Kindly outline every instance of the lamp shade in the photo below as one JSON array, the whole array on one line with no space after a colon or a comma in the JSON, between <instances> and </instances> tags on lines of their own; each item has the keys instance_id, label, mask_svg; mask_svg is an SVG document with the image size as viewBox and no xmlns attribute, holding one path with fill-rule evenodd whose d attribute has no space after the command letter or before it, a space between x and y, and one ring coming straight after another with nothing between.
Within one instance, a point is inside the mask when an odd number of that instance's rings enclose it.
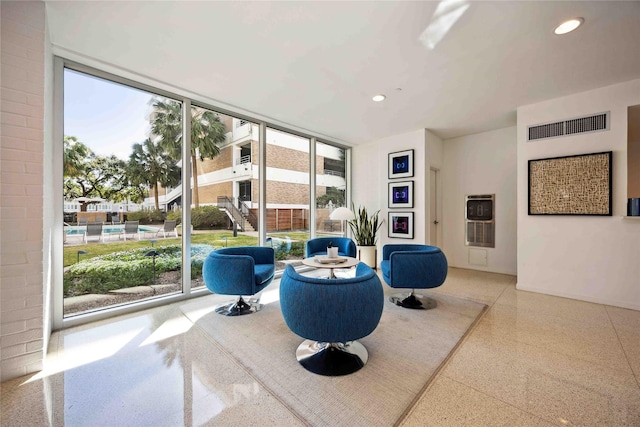
<instances>
[{"instance_id":1,"label":"lamp shade","mask_svg":"<svg viewBox=\"0 0 640 427\"><path fill-rule=\"evenodd\" d=\"M333 220L352 220L356 217L352 211L345 207L340 207L336 209L330 214L330 219Z\"/></svg>"}]
</instances>

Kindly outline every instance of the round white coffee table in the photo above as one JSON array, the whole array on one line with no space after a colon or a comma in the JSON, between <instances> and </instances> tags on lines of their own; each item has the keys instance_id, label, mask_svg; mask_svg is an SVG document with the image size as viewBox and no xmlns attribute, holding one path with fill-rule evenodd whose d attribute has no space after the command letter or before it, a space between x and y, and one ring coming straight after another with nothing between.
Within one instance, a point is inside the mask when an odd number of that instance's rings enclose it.
<instances>
[{"instance_id":1,"label":"round white coffee table","mask_svg":"<svg viewBox=\"0 0 640 427\"><path fill-rule=\"evenodd\" d=\"M348 268L356 266L360 262L357 258L342 256L338 257L335 261L326 257L321 258L326 262L321 262L317 259L317 255L316 257L306 258L302 260L302 263L307 266L318 268L329 269L329 278L335 278L333 270L336 268Z\"/></svg>"}]
</instances>

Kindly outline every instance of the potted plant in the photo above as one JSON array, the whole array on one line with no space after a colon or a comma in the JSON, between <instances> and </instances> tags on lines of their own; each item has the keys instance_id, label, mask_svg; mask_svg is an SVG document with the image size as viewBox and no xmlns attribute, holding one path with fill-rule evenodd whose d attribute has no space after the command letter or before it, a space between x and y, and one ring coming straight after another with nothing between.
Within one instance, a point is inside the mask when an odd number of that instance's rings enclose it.
<instances>
[{"instance_id":1,"label":"potted plant","mask_svg":"<svg viewBox=\"0 0 640 427\"><path fill-rule=\"evenodd\" d=\"M376 247L377 239L377 234L383 222L379 218L379 210L370 215L365 207L361 207L356 211L352 202L352 208L355 218L348 222L354 238L358 247L358 259L376 270L377 266Z\"/></svg>"}]
</instances>

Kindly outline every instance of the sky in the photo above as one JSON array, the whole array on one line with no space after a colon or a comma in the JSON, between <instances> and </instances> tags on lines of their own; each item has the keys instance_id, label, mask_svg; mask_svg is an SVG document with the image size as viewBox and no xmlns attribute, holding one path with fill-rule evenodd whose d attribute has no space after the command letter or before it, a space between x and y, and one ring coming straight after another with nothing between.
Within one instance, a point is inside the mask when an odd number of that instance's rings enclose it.
<instances>
[{"instance_id":1,"label":"sky","mask_svg":"<svg viewBox=\"0 0 640 427\"><path fill-rule=\"evenodd\" d=\"M66 69L64 75L64 135L77 137L79 141L91 148L98 155L109 155L113 154L124 160L128 160L132 144L144 141L148 136L150 126L148 119L151 109L149 102L153 95L143 91Z\"/></svg>"}]
</instances>

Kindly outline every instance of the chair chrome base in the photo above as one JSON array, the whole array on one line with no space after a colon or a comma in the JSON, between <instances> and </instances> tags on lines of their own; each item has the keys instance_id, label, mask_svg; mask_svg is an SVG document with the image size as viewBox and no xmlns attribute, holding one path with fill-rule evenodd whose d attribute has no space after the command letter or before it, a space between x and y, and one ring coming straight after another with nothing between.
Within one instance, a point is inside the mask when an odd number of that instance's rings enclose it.
<instances>
[{"instance_id":1,"label":"chair chrome base","mask_svg":"<svg viewBox=\"0 0 640 427\"><path fill-rule=\"evenodd\" d=\"M368 353L365 347L357 341L352 341L345 343L323 343L310 340L306 340L296 349L296 357L298 361L306 370L320 375L329 376L338 376L347 375L355 372L362 368L366 363L368 359Z\"/></svg>"},{"instance_id":2,"label":"chair chrome base","mask_svg":"<svg viewBox=\"0 0 640 427\"><path fill-rule=\"evenodd\" d=\"M395 294L388 299L395 304L402 307L412 309L431 309L437 307L437 302L432 298L417 294L416 295L413 291L407 295L406 293L399 294Z\"/></svg>"},{"instance_id":3,"label":"chair chrome base","mask_svg":"<svg viewBox=\"0 0 640 427\"><path fill-rule=\"evenodd\" d=\"M247 303L241 296L237 300L223 305L216 306L214 310L216 313L227 316L237 316L255 313L260 310L262 306L257 300L255 301L250 300Z\"/></svg>"}]
</instances>

